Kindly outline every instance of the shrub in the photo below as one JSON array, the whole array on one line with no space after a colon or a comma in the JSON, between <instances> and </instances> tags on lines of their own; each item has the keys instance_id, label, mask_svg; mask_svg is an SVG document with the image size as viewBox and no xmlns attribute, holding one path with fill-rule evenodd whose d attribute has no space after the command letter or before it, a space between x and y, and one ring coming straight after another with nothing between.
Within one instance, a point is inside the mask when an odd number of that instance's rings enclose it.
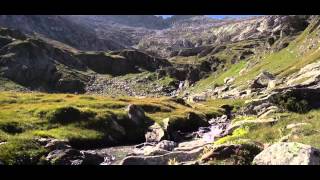
<instances>
[{"instance_id":1,"label":"shrub","mask_svg":"<svg viewBox=\"0 0 320 180\"><path fill-rule=\"evenodd\" d=\"M5 144L0 146L0 158L5 164L12 165L24 165L37 164L39 160L46 152L46 150L33 140L22 138L16 138L11 140Z\"/></svg>"},{"instance_id":2,"label":"shrub","mask_svg":"<svg viewBox=\"0 0 320 180\"><path fill-rule=\"evenodd\" d=\"M274 96L271 101L276 104L281 108L290 111L300 113L305 113L311 110L311 107L308 101L300 97L297 97L290 93L285 93L287 94L279 94Z\"/></svg>"},{"instance_id":3,"label":"shrub","mask_svg":"<svg viewBox=\"0 0 320 180\"><path fill-rule=\"evenodd\" d=\"M79 110L79 109L72 107L60 107L62 108L58 108L46 114L46 118L51 122L64 124L69 123L75 122L86 119L92 117L96 115L96 113L88 111L84 112Z\"/></svg>"}]
</instances>

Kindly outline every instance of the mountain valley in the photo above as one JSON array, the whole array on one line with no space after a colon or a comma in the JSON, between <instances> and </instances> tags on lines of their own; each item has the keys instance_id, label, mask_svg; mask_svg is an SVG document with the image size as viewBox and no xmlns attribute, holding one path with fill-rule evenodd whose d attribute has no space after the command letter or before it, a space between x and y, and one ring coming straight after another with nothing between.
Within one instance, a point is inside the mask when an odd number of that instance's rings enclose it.
<instances>
[{"instance_id":1,"label":"mountain valley","mask_svg":"<svg viewBox=\"0 0 320 180\"><path fill-rule=\"evenodd\" d=\"M198 15L175 15L165 19L159 16L147 15L0 15L0 164L11 165L35 164L42 165L278 165L297 164L320 165L320 122L320 15L284 15L250 16L238 19L232 18L216 19Z\"/></svg>"}]
</instances>

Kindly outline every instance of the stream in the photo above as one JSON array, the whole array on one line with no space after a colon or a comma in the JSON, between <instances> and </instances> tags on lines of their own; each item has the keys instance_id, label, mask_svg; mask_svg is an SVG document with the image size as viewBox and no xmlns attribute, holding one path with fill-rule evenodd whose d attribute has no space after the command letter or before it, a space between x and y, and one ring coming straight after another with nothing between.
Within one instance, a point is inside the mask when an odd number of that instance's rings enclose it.
<instances>
[{"instance_id":1,"label":"stream","mask_svg":"<svg viewBox=\"0 0 320 180\"><path fill-rule=\"evenodd\" d=\"M191 140L179 142L164 140L158 143L144 143L135 145L121 146L111 147L100 149L92 150L106 158L105 161L100 165L135 165L133 164L142 165L166 165L169 161L173 159L177 160L181 164L194 164L195 162L203 151L205 146L214 142L217 138L225 136L225 132L229 125L230 121L226 115L216 118L209 120L210 126L208 127L201 127L195 132L189 133L193 137Z\"/></svg>"}]
</instances>

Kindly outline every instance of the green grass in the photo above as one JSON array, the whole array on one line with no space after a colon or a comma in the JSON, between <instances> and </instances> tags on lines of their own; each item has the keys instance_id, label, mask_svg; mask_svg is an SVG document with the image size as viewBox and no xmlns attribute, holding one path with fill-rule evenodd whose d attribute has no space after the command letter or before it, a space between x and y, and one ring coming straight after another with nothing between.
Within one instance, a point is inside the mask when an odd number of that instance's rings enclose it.
<instances>
[{"instance_id":1,"label":"green grass","mask_svg":"<svg viewBox=\"0 0 320 180\"><path fill-rule=\"evenodd\" d=\"M238 143L244 140L271 144L277 142L282 138L287 135L291 133L291 130L286 128L289 124L303 123L307 123L307 125L297 127L289 138L289 142L297 142L310 145L317 148L320 148L320 143L319 139L320 135L320 121L319 123L320 115L320 110L313 110L309 112L304 114L302 114L289 112L285 113L280 113L273 115L279 118L278 122L274 124L263 124L255 125L253 124L249 126L241 127L235 131L232 135L222 138L215 142L215 144L232 143Z\"/></svg>"},{"instance_id":2,"label":"green grass","mask_svg":"<svg viewBox=\"0 0 320 180\"><path fill-rule=\"evenodd\" d=\"M302 49L307 49L309 39L320 38L315 36L319 33L319 29L314 29L316 30L311 32L313 27L312 23L307 29L297 36L295 40L291 41L288 47L285 48L278 52L263 55L262 59L257 60L258 54L253 60L258 62L254 66L249 68L247 72L243 75L237 77L235 83L239 85L245 83L249 80L251 80L257 76L257 75L263 71L268 71L280 77L284 77L289 75L298 71L303 67L307 65L320 59L320 49L318 48L307 50L302 55Z\"/></svg>"},{"instance_id":3,"label":"green grass","mask_svg":"<svg viewBox=\"0 0 320 180\"><path fill-rule=\"evenodd\" d=\"M167 76L164 77L156 81L156 83L161 85L164 86L169 86L176 82L177 80L171 77Z\"/></svg>"},{"instance_id":4,"label":"green grass","mask_svg":"<svg viewBox=\"0 0 320 180\"><path fill-rule=\"evenodd\" d=\"M226 71L219 74L209 76L208 78L198 81L194 87L190 90L195 93L200 92L214 86L219 86L224 84L224 80L225 78L238 76L240 71L245 67L246 63L245 61L240 61L240 62L233 65Z\"/></svg>"},{"instance_id":5,"label":"green grass","mask_svg":"<svg viewBox=\"0 0 320 180\"><path fill-rule=\"evenodd\" d=\"M128 118L126 107L130 104L136 104L144 109L149 120L162 124L162 120L169 117L175 123L177 128L186 128L178 124L189 124L194 125L193 121L189 123L188 114L193 113L202 119L208 117L220 115L223 112L220 106L227 103L231 103L231 101L221 100L212 101L200 106L194 104L190 107L181 104L172 99L166 97L158 98L141 98L125 97L117 98L98 96L63 94L27 93L0 92L0 141L8 142L0 146L0 160L8 164L35 164L37 161L45 152L34 140L39 137L52 137L58 139L69 140L70 144L78 148L93 148L102 146L111 145L110 136L122 142L133 142L144 137L143 127L136 127ZM118 129L115 129L115 122L125 129L126 133L124 136Z\"/></svg>"}]
</instances>

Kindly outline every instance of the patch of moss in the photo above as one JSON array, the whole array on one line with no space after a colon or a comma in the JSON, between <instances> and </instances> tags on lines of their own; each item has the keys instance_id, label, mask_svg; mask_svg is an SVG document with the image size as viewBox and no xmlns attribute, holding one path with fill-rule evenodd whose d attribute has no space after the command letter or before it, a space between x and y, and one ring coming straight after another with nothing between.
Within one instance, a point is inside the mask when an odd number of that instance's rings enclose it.
<instances>
[{"instance_id":1,"label":"patch of moss","mask_svg":"<svg viewBox=\"0 0 320 180\"><path fill-rule=\"evenodd\" d=\"M47 111L46 118L49 122L67 124L67 123L76 122L81 120L85 120L96 115L96 113L88 111L81 111L78 109L71 107L61 107L48 112Z\"/></svg>"},{"instance_id":2,"label":"patch of moss","mask_svg":"<svg viewBox=\"0 0 320 180\"><path fill-rule=\"evenodd\" d=\"M311 107L308 101L304 99L301 98L303 97L295 97L291 92L283 94L278 94L274 96L273 97L271 101L276 104L281 108L290 111L300 113L305 113L311 110Z\"/></svg>"},{"instance_id":3,"label":"patch of moss","mask_svg":"<svg viewBox=\"0 0 320 180\"><path fill-rule=\"evenodd\" d=\"M37 164L39 160L46 152L46 150L33 140L26 138L12 138L7 143L0 146L0 160L9 165L28 165Z\"/></svg>"},{"instance_id":4,"label":"patch of moss","mask_svg":"<svg viewBox=\"0 0 320 180\"><path fill-rule=\"evenodd\" d=\"M224 136L226 137L221 138L214 142L215 145L223 144L228 143L233 143L249 134L249 128L248 126L244 126L244 127L237 128L232 134L233 135Z\"/></svg>"}]
</instances>

